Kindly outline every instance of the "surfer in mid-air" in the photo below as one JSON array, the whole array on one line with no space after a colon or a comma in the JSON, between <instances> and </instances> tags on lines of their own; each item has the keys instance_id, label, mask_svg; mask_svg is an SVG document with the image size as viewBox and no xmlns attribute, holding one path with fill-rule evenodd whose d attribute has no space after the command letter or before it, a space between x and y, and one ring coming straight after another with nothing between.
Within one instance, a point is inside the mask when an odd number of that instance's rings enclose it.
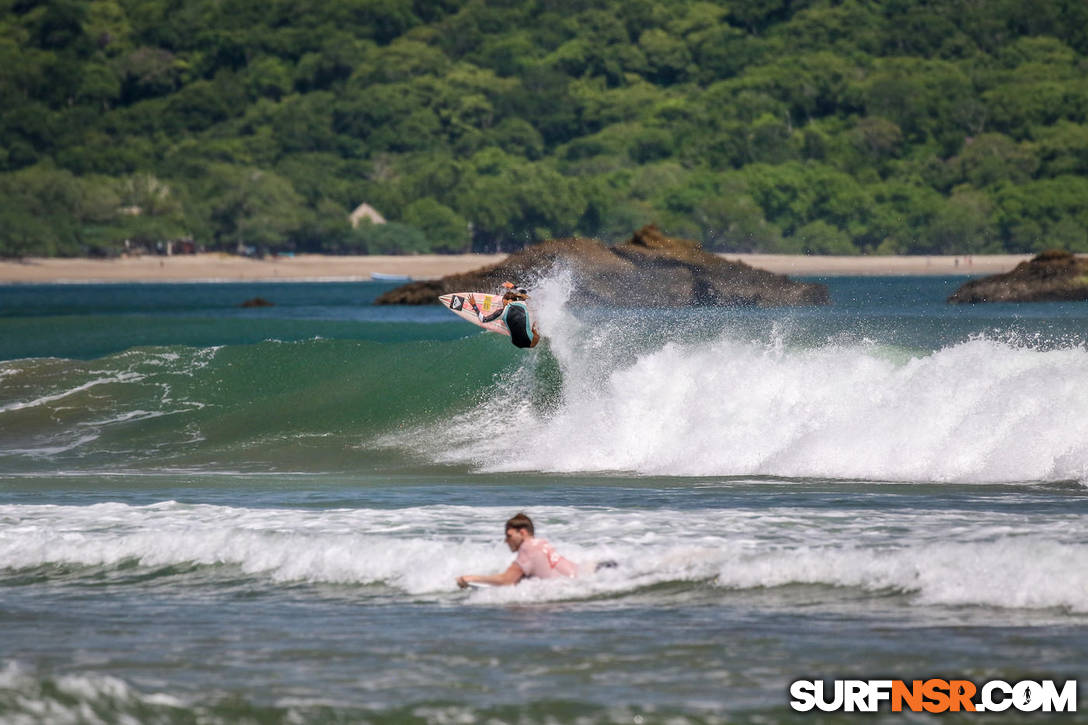
<instances>
[{"instance_id":1,"label":"surfer in mid-air","mask_svg":"<svg viewBox=\"0 0 1088 725\"><path fill-rule=\"evenodd\" d=\"M515 289L512 284L506 283L507 289L502 298L502 307L486 317L479 308L474 295L470 294L468 300L469 304L482 324L501 318L509 330L512 344L519 348L533 348L540 342L540 337L535 324L531 320L528 308L524 301L529 297L524 289Z\"/></svg>"},{"instance_id":2,"label":"surfer in mid-air","mask_svg":"<svg viewBox=\"0 0 1088 725\"><path fill-rule=\"evenodd\" d=\"M505 523L505 541L512 552L517 552L517 558L503 573L492 575L463 575L457 579L457 585L463 589L474 583L503 586L516 584L525 577L545 578L577 576L578 566L556 553L547 540L535 538L533 522L525 513L519 513Z\"/></svg>"}]
</instances>

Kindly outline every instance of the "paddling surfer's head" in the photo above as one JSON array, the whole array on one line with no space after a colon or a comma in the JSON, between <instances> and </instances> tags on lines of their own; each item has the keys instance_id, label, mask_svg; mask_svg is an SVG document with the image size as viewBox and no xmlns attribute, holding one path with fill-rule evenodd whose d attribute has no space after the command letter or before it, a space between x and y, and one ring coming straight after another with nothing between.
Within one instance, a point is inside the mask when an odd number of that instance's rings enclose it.
<instances>
[{"instance_id":1,"label":"paddling surfer's head","mask_svg":"<svg viewBox=\"0 0 1088 725\"><path fill-rule=\"evenodd\" d=\"M530 518L523 513L519 513L507 521L504 528L505 532L505 540L511 551L517 551L525 540L534 536L534 527Z\"/></svg>"}]
</instances>

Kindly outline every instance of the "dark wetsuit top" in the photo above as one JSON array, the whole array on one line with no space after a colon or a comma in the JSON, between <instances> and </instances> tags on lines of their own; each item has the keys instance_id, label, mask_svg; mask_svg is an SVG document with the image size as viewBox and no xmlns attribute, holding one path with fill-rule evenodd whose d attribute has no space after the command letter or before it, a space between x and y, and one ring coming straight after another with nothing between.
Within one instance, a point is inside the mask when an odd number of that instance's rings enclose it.
<instances>
[{"instance_id":1,"label":"dark wetsuit top","mask_svg":"<svg viewBox=\"0 0 1088 725\"><path fill-rule=\"evenodd\" d=\"M502 309L486 317L481 318L483 322L489 322L501 317L509 330L512 342L516 347L523 348L531 347L533 337L530 320L527 308L523 302L510 302Z\"/></svg>"}]
</instances>

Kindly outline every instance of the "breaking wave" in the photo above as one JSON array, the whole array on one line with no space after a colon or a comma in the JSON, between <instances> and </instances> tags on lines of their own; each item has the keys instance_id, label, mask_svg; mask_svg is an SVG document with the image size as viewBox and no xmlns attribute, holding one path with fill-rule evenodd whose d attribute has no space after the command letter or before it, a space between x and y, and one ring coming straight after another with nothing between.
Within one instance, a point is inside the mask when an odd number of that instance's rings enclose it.
<instances>
[{"instance_id":1,"label":"breaking wave","mask_svg":"<svg viewBox=\"0 0 1088 725\"><path fill-rule=\"evenodd\" d=\"M469 602L481 603L574 600L633 595L664 585L710 587L720 594L809 584L878 594L893 592L918 605L965 605L1088 613L1088 544L1077 515L1024 515L993 513L850 511L810 509L687 511L665 509L650 511L589 510L571 507L540 507L530 511L566 555L581 566L584 574L572 580L525 583L520 587L471 592ZM125 587L194 576L205 582L251 579L276 583L301 582L369 587L375 596L454 597L454 580L460 573L504 570L511 557L493 529L510 512L488 507L432 506L384 510L332 510L252 509L167 502L144 507L113 503L85 506L0 506L0 578L22 577ZM593 572L593 563L607 559L619 561L620 567Z\"/></svg>"},{"instance_id":2,"label":"breaking wave","mask_svg":"<svg viewBox=\"0 0 1088 725\"><path fill-rule=\"evenodd\" d=\"M980 336L936 350L913 350L860 340L800 342L774 328L755 336L722 314L698 322L650 315L620 317L580 314L565 304L570 282L560 274L545 283L536 298L542 327L548 331L550 348L507 375L459 423L429 430L426 447L440 451L440 461L468 463L488 471L628 471L642 474L700 476L743 475L932 482L1012 482L1088 479L1088 350L1078 344L1046 348ZM501 435L485 434L467 421L501 421ZM539 390L551 380L552 388L546 397Z\"/></svg>"}]
</instances>

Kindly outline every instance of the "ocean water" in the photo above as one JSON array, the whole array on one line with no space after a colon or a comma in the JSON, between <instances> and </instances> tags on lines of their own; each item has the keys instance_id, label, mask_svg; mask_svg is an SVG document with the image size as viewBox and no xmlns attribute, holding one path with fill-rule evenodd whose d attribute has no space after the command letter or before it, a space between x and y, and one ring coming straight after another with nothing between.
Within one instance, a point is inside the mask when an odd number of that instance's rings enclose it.
<instances>
[{"instance_id":1,"label":"ocean water","mask_svg":"<svg viewBox=\"0 0 1088 725\"><path fill-rule=\"evenodd\" d=\"M569 305L569 279L559 272L540 282L532 302L547 343L525 353L435 307L375 307L369 303L390 285L321 283L1 286L0 303L0 723L404 723L638 723L826 721L790 710L788 687L796 679L1075 679L1088 690L1088 304L948 306L943 301L963 278L830 278L831 307L777 310L599 310ZM455 576L503 570L513 557L502 543L502 521L520 510L532 515L541 536L586 569L607 558L620 566L568 581L529 581L513 588L459 591ZM244 310L237 305L257 295L277 306ZM962 717L964 721L1013 722L1024 715ZM868 721L928 721L887 712Z\"/></svg>"}]
</instances>

